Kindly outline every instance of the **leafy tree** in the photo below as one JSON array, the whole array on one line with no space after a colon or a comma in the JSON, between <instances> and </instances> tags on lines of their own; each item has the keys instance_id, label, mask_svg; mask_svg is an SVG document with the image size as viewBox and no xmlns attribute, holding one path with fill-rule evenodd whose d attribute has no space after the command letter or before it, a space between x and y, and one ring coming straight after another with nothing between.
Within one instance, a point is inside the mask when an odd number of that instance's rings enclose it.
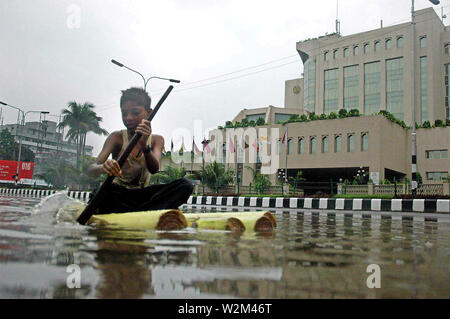
<instances>
[{"instance_id":1,"label":"leafy tree","mask_svg":"<svg viewBox=\"0 0 450 319\"><path fill-rule=\"evenodd\" d=\"M19 148L19 144L15 142L14 137L6 128L0 132L0 159L5 160L18 160ZM29 148L22 144L21 151L21 156L20 160L27 162L33 162L35 157L34 153Z\"/></svg>"},{"instance_id":2,"label":"leafy tree","mask_svg":"<svg viewBox=\"0 0 450 319\"><path fill-rule=\"evenodd\" d=\"M7 129L3 129L0 134L0 159L7 160L14 160L14 153L15 143L14 138L11 134Z\"/></svg>"},{"instance_id":3,"label":"leafy tree","mask_svg":"<svg viewBox=\"0 0 450 319\"><path fill-rule=\"evenodd\" d=\"M214 189L217 194L220 187L230 184L233 180L233 171L226 169L225 165L215 161L207 165L202 172L202 177L204 182L209 188Z\"/></svg>"}]
</instances>

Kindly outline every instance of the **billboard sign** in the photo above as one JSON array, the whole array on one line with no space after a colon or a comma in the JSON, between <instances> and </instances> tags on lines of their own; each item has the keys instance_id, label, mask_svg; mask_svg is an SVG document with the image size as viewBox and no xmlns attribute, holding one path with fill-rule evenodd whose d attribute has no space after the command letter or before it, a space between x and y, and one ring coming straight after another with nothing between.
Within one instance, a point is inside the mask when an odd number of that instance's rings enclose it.
<instances>
[{"instance_id":1,"label":"billboard sign","mask_svg":"<svg viewBox=\"0 0 450 319\"><path fill-rule=\"evenodd\" d=\"M16 173L18 162L16 161L0 160L0 181L14 181L14 177ZM21 162L20 163L18 180L23 179L33 179L34 162Z\"/></svg>"}]
</instances>

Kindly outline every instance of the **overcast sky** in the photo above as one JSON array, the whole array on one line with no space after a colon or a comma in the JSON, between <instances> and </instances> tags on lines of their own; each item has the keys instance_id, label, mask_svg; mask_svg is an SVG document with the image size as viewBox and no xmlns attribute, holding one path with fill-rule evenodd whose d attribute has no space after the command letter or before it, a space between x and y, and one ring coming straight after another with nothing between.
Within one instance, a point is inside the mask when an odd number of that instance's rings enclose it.
<instances>
[{"instance_id":1,"label":"overcast sky","mask_svg":"<svg viewBox=\"0 0 450 319\"><path fill-rule=\"evenodd\" d=\"M123 128L119 105L121 90L134 86L143 86L143 81L138 75L112 64L110 60L115 59L140 72L146 77L155 76L174 78L181 80L164 104L152 123L153 131L164 136L168 150L172 133L177 128L193 129L194 121L202 120L203 129L214 128L233 118L241 109L271 106L284 107L284 81L301 77L303 67L296 51L296 41L335 32L336 0L309 1L303 0L206 0L202 1L180 0L139 1L99 0L0 0L0 100L27 110L46 110L57 116L69 101L93 103L99 116L103 118L102 127L110 132ZM348 35L378 28L382 19L384 26L410 21L411 0L370 0L340 0L338 12L342 35ZM150 80L148 88L154 106L170 83L158 80ZM88 144L94 145L94 155L98 154L106 137L88 135ZM4 123L16 123L17 111L3 107ZM450 12L450 0L444 0L434 10L440 15L442 6L445 14ZM427 0L415 0L416 10L432 6ZM37 119L30 113L26 121ZM197 143L203 138L196 135ZM50 121L58 117L48 117Z\"/></svg>"}]
</instances>

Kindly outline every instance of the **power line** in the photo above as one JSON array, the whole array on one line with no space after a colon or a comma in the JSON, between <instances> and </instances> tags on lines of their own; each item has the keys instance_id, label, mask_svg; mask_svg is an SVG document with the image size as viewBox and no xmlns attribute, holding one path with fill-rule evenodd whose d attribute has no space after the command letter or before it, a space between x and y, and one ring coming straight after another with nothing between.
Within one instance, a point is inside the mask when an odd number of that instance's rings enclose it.
<instances>
[{"instance_id":1,"label":"power line","mask_svg":"<svg viewBox=\"0 0 450 319\"><path fill-rule=\"evenodd\" d=\"M224 82L237 79L251 75L259 73L278 68L295 63L296 63L300 62L298 60L294 61L293 61L279 65L261 70L253 72L230 78L214 82L208 83L201 85L187 88L177 89L178 88L174 89L179 92L197 88L199 88Z\"/></svg>"},{"instance_id":2,"label":"power line","mask_svg":"<svg viewBox=\"0 0 450 319\"><path fill-rule=\"evenodd\" d=\"M264 63L254 66L244 68L240 69L230 72L222 74L207 78L190 82L185 83L178 86L178 87L183 86L185 86L193 84L210 80L240 72L251 69L260 67L266 65L276 62L284 60L290 58L298 56L299 55L292 55L277 59Z\"/></svg>"}]
</instances>

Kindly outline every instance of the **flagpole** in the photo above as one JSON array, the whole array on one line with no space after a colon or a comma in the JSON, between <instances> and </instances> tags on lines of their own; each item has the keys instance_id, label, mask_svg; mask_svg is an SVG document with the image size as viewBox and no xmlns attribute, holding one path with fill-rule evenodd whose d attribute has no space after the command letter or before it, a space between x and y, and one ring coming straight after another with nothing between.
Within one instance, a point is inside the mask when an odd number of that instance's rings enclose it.
<instances>
[{"instance_id":1,"label":"flagpole","mask_svg":"<svg viewBox=\"0 0 450 319\"><path fill-rule=\"evenodd\" d=\"M288 148L288 128L286 125L286 160L285 158L286 165L286 169L285 180L287 183L288 177Z\"/></svg>"},{"instance_id":2,"label":"flagpole","mask_svg":"<svg viewBox=\"0 0 450 319\"><path fill-rule=\"evenodd\" d=\"M191 174L193 174L193 164L195 155L194 154L194 136L192 142L191 156L192 154L191 159Z\"/></svg>"}]
</instances>

